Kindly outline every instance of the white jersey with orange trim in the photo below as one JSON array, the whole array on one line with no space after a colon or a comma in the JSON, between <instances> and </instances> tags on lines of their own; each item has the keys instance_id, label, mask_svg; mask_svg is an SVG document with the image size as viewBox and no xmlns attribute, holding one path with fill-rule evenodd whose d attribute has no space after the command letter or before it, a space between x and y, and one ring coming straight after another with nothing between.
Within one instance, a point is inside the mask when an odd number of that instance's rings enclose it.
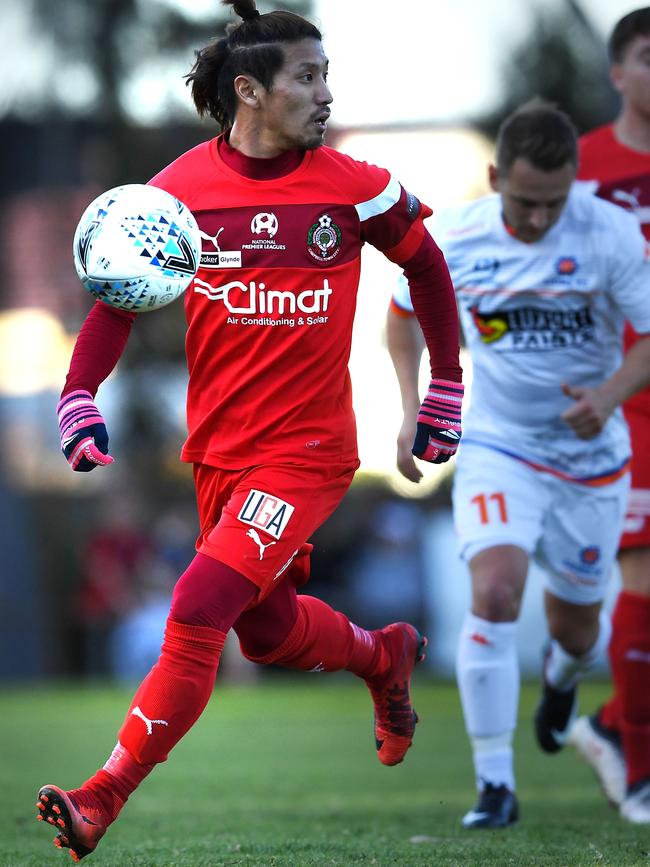
<instances>
[{"instance_id":1,"label":"white jersey with orange trim","mask_svg":"<svg viewBox=\"0 0 650 867\"><path fill-rule=\"evenodd\" d=\"M600 435L589 441L577 438L560 416L573 403L561 390L562 383L593 387L610 377L622 362L621 344L624 320L628 319L639 333L650 333L650 271L643 237L635 217L575 185L559 220L538 242L526 244L511 236L503 223L500 196L492 195L438 212L430 229L445 255L456 291L466 343L471 353L474 369L471 402L463 418L464 441L490 446L559 476L594 485L603 484L625 472L630 452L627 430L620 408L614 412ZM392 299L399 309L412 310L407 283L401 278Z\"/></svg>"}]
</instances>

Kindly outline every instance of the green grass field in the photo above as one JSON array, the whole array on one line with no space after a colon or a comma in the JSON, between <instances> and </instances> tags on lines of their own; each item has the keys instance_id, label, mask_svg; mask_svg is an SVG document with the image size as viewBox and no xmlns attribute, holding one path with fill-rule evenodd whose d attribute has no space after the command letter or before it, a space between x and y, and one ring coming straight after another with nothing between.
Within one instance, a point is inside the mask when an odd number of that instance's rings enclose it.
<instances>
[{"instance_id":1,"label":"green grass field","mask_svg":"<svg viewBox=\"0 0 650 867\"><path fill-rule=\"evenodd\" d=\"M517 741L517 769L522 818L517 827L501 832L466 832L460 826L460 817L474 802L473 775L455 685L435 683L422 674L414 686L421 720L414 745L401 767L385 768L376 759L371 735L370 702L363 685L352 677L317 675L297 678L279 675L252 686L225 686L216 692L203 716L165 764L153 771L97 849L83 864L111 867L215 867L219 865L475 865L650 865L650 828L623 823L602 797L589 769L569 750L551 758L540 753L533 743L530 723L538 686L523 687ZM0 814L0 864L11 867L73 864L68 855L52 847L53 829L35 821L36 789L46 782L72 788L102 764L113 746L130 694L117 689L32 687L0 692L1 779L5 805ZM582 688L582 706L591 710L605 694L606 685L589 683Z\"/></svg>"}]
</instances>

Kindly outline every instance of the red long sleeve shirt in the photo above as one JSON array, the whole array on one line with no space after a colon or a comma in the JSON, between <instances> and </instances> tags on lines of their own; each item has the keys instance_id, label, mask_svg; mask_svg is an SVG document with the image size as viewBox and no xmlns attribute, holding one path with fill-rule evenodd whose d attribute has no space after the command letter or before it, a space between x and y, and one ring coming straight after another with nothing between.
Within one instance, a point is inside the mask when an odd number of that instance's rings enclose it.
<instances>
[{"instance_id":1,"label":"red long sleeve shirt","mask_svg":"<svg viewBox=\"0 0 650 867\"><path fill-rule=\"evenodd\" d=\"M357 460L356 435L348 365L363 243L370 243L403 268L410 280L415 311L423 327L434 375L460 381L458 322L454 295L445 261L422 222L431 212L385 171L324 147L301 154L291 152L273 160L254 160L237 153L220 137L188 151L150 181L173 194L192 209L204 239L200 270L185 293L186 347L189 375L187 406L188 436L182 451L183 460L236 469L272 460L299 462ZM64 392L84 387L94 394L121 354L135 315L119 312L97 302L80 331Z\"/></svg>"}]
</instances>

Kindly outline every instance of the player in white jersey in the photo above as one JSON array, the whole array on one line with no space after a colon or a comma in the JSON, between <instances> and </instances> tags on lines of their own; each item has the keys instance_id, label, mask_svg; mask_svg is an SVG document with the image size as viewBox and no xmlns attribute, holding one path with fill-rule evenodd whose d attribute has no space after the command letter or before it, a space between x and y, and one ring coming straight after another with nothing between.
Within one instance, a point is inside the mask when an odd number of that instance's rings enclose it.
<instances>
[{"instance_id":1,"label":"player in white jersey","mask_svg":"<svg viewBox=\"0 0 650 867\"><path fill-rule=\"evenodd\" d=\"M510 116L499 130L496 165L489 168L494 195L444 211L436 219L431 231L445 254L455 287L474 370L471 403L463 418L463 444L459 449L453 491L454 518L463 558L468 562L472 580L472 603L459 638L457 673L466 725L472 745L479 800L463 819L465 828L504 827L518 820L512 745L520 686L515 631L531 556L544 567L547 577L544 602L550 637L545 655L542 697L534 717L538 744L549 753L562 748L576 709L576 685L606 649L610 626L599 610L617 551L628 486L629 442L619 403L650 381L650 267L638 223L629 213L572 186L577 166L576 135L569 118L551 106L535 100ZM415 436L412 407L419 406L417 380L421 344L406 287L399 282L387 321L388 345L400 382L406 417L399 438L398 464L402 473L416 482L420 475L408 447ZM623 361L621 340L624 318L643 336Z\"/></svg>"}]
</instances>

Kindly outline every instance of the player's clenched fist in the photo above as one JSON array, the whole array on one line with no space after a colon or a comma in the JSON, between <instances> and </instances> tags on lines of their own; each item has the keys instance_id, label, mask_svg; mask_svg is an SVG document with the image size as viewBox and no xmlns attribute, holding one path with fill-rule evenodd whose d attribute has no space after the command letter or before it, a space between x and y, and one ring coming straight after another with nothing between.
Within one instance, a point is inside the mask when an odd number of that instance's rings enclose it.
<instances>
[{"instance_id":1,"label":"player's clenched fist","mask_svg":"<svg viewBox=\"0 0 650 867\"><path fill-rule=\"evenodd\" d=\"M600 388L592 388L562 384L562 390L565 395L573 399L574 403L562 413L561 417L573 430L580 439L592 439L601 433L609 417L617 405L615 400L608 399L606 384Z\"/></svg>"},{"instance_id":2,"label":"player's clenched fist","mask_svg":"<svg viewBox=\"0 0 650 867\"><path fill-rule=\"evenodd\" d=\"M461 412L464 389L463 384L442 379L432 379L417 417L417 428L412 451L415 456L432 463L444 463L456 452L461 436Z\"/></svg>"},{"instance_id":3,"label":"player's clenched fist","mask_svg":"<svg viewBox=\"0 0 650 867\"><path fill-rule=\"evenodd\" d=\"M57 412L62 450L73 471L82 472L89 472L97 466L104 466L113 462L113 458L107 454L109 440L103 417L95 405L89 392L84 390L76 390L65 395L57 405Z\"/></svg>"}]
</instances>

